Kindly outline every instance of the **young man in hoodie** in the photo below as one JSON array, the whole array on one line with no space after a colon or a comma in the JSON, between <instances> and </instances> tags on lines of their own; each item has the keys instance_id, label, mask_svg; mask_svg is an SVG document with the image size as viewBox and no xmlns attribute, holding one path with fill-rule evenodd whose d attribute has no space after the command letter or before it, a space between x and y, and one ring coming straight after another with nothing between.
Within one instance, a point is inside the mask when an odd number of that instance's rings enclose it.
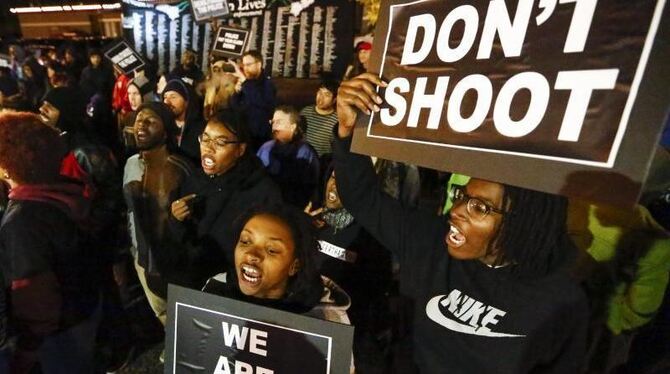
<instances>
[{"instance_id":1,"label":"young man in hoodie","mask_svg":"<svg viewBox=\"0 0 670 374\"><path fill-rule=\"evenodd\" d=\"M12 187L9 197L10 201L0 226L0 280L2 288L10 294L9 314L11 326L17 337L16 349L11 358L11 373L29 373L39 364L43 372L94 373L94 357L96 333L100 318L100 278L96 263L97 253L80 242L80 228L87 215L87 203L80 185L63 181L59 175L60 161L64 146L57 132L41 123L37 115L26 113L0 114L0 174Z\"/></svg>"},{"instance_id":2,"label":"young man in hoodie","mask_svg":"<svg viewBox=\"0 0 670 374\"><path fill-rule=\"evenodd\" d=\"M146 102L139 107L134 127L134 134L139 152L127 160L124 171L123 191L128 208L129 229L133 246L131 250L134 260L135 268L150 305L163 326L166 321L167 275L170 266L177 266L169 260L174 257L171 251L178 248L177 243L171 239L167 226L168 222L170 195L187 176L191 175L192 167L186 159L176 153L175 135L179 130L176 126L172 112L165 104L156 102Z\"/></svg>"},{"instance_id":3,"label":"young man in hoodie","mask_svg":"<svg viewBox=\"0 0 670 374\"><path fill-rule=\"evenodd\" d=\"M162 100L170 109L174 115L176 124L179 130L175 136L175 140L182 154L195 163L200 163L200 149L198 140L198 136L204 131L205 123L202 119L201 112L201 105L199 105L199 100L192 87L180 79L173 79L168 81L162 93Z\"/></svg>"}]
</instances>

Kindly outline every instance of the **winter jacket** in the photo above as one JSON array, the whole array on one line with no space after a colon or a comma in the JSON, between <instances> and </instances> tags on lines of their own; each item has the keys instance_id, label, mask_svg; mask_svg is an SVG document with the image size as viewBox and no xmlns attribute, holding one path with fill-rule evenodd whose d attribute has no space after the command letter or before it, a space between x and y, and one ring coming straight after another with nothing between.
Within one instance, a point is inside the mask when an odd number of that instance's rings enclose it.
<instances>
[{"instance_id":1,"label":"winter jacket","mask_svg":"<svg viewBox=\"0 0 670 374\"><path fill-rule=\"evenodd\" d=\"M35 352L47 337L76 325L91 315L98 305L100 279L99 270L96 266L96 250L81 244L78 223L86 216L87 208L80 186L68 183L49 185L24 185L15 187L10 194L10 202L0 225L0 267L2 287L10 292L11 323L18 335L17 347L19 352Z\"/></svg>"},{"instance_id":2,"label":"winter jacket","mask_svg":"<svg viewBox=\"0 0 670 374\"><path fill-rule=\"evenodd\" d=\"M270 77L258 77L260 78L244 80L240 91L232 96L231 101L231 108L236 111L246 116L251 135L254 140L252 146L254 151L271 138L271 127L269 123L273 115L276 104L276 89Z\"/></svg>"},{"instance_id":3,"label":"winter jacket","mask_svg":"<svg viewBox=\"0 0 670 374\"><path fill-rule=\"evenodd\" d=\"M232 263L233 256L232 251L232 224L238 216L256 204L282 201L279 189L265 171L256 157L246 154L229 170L223 174L213 177L208 176L200 169L192 175L184 180L172 197L171 201L195 193L192 216L182 222L177 221L171 214L169 220L171 229L179 242L185 246L181 261L182 269L178 275L183 279L174 282L180 285L200 289L208 278L225 268L226 263Z\"/></svg>"},{"instance_id":4,"label":"winter jacket","mask_svg":"<svg viewBox=\"0 0 670 374\"><path fill-rule=\"evenodd\" d=\"M577 200L570 200L568 212L568 229L575 243L587 255L582 257L578 263L576 272L580 278L584 278L590 292L596 319L603 319L612 333L619 334L632 331L650 321L662 304L668 282L670 270L670 234L655 222L647 210L638 204L634 209L623 209L602 205L598 206Z\"/></svg>"},{"instance_id":5,"label":"winter jacket","mask_svg":"<svg viewBox=\"0 0 670 374\"><path fill-rule=\"evenodd\" d=\"M319 180L320 169L318 155L311 145L302 141L296 141L286 144L281 144L274 140L270 140L261 146L257 153L257 155L265 167L268 173L279 186L284 200L288 203L302 209L314 196Z\"/></svg>"}]
</instances>

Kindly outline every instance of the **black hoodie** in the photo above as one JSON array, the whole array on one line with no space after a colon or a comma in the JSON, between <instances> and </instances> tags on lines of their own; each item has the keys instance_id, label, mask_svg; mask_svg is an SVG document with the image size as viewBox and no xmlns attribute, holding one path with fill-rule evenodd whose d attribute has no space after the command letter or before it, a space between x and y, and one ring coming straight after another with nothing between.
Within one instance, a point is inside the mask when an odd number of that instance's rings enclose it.
<instances>
[{"instance_id":1,"label":"black hoodie","mask_svg":"<svg viewBox=\"0 0 670 374\"><path fill-rule=\"evenodd\" d=\"M575 373L580 371L584 360L588 317L586 297L574 280L562 268L552 268L545 274L532 279L520 279L509 271L513 265L497 268L490 267L477 260L457 260L449 256L444 240L450 225L442 218L429 213L402 207L399 202L380 192L370 159L349 152L350 139L343 140L336 137L334 144L334 157L338 191L345 206L360 224L396 255L400 265L400 292L413 301L413 320L414 360L423 373Z\"/></svg>"},{"instance_id":2,"label":"black hoodie","mask_svg":"<svg viewBox=\"0 0 670 374\"><path fill-rule=\"evenodd\" d=\"M281 201L281 191L266 173L259 160L247 152L232 168L223 174L211 178L200 169L184 181L172 198L171 201L193 193L197 194L193 208L192 216L181 223L170 214L170 227L186 248L183 254L184 258L179 259L176 263L180 265L174 276L167 275L168 280L181 285L200 289L208 278L226 269L225 264L232 263L233 249L229 247L233 235L232 228L235 219L253 205Z\"/></svg>"}]
</instances>

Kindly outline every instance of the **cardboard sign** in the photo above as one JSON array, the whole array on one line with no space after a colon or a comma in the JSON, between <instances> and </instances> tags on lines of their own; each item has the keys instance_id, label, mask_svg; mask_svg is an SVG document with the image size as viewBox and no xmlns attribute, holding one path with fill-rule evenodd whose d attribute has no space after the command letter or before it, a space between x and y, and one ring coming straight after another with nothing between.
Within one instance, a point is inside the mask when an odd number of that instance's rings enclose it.
<instances>
[{"instance_id":1,"label":"cardboard sign","mask_svg":"<svg viewBox=\"0 0 670 374\"><path fill-rule=\"evenodd\" d=\"M141 56L124 40L117 43L106 49L105 56L126 75L127 75L143 67L145 63Z\"/></svg>"},{"instance_id":2,"label":"cardboard sign","mask_svg":"<svg viewBox=\"0 0 670 374\"><path fill-rule=\"evenodd\" d=\"M191 0L191 6L194 18L197 23L205 22L215 18L223 17L229 14L229 10L228 5L226 0Z\"/></svg>"},{"instance_id":3,"label":"cardboard sign","mask_svg":"<svg viewBox=\"0 0 670 374\"><path fill-rule=\"evenodd\" d=\"M246 50L249 40L250 31L237 28L229 27L225 27L221 26L217 31L212 50L212 54L216 56L235 58L241 57Z\"/></svg>"},{"instance_id":4,"label":"cardboard sign","mask_svg":"<svg viewBox=\"0 0 670 374\"><path fill-rule=\"evenodd\" d=\"M392 0L382 2L370 67L390 85L378 92L385 101L380 112L360 121L354 139L354 151L543 191L626 205L636 202L647 172L649 163L660 134L670 100L669 81L670 76L668 38L668 11L664 0L613 1L561 0L534 1L474 0L463 2L432 0L406 1Z\"/></svg>"},{"instance_id":5,"label":"cardboard sign","mask_svg":"<svg viewBox=\"0 0 670 374\"><path fill-rule=\"evenodd\" d=\"M191 373L195 372L224 374L249 373L279 374L284 373L349 373L353 335L353 327L272 309L170 285L168 291L168 323L166 340L164 373Z\"/></svg>"}]
</instances>

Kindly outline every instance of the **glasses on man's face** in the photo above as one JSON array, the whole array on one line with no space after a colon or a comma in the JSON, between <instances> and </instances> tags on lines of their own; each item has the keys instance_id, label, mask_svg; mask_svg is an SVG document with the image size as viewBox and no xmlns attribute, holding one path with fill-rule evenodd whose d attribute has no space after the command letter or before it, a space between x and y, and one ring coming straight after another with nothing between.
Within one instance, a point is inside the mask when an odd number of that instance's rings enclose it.
<instances>
[{"instance_id":1,"label":"glasses on man's face","mask_svg":"<svg viewBox=\"0 0 670 374\"><path fill-rule=\"evenodd\" d=\"M239 144L243 142L237 140L227 140L223 138L211 138L206 134L202 134L197 137L200 144L206 147L212 147L216 150L223 150L229 144Z\"/></svg>"},{"instance_id":2,"label":"glasses on man's face","mask_svg":"<svg viewBox=\"0 0 670 374\"><path fill-rule=\"evenodd\" d=\"M451 195L454 205L459 202L464 202L466 205L466 209L471 218L477 220L482 220L492 212L504 215L505 212L490 205L478 198L466 195L464 187L456 186L451 189Z\"/></svg>"}]
</instances>

